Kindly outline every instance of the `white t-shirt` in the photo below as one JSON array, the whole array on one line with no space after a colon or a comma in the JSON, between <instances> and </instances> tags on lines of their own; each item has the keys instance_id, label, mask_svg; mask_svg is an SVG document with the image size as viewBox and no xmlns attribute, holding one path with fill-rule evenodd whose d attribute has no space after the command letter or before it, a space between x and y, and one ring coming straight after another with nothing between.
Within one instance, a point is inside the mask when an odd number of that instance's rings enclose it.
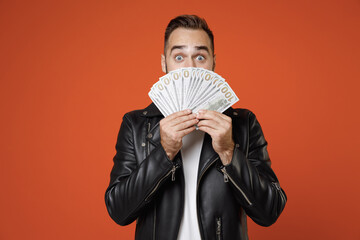
<instances>
[{"instance_id":1,"label":"white t-shirt","mask_svg":"<svg viewBox=\"0 0 360 240\"><path fill-rule=\"evenodd\" d=\"M179 232L178 240L201 240L197 216L196 198L197 178L199 161L204 138L204 132L197 130L187 135L182 139L183 145L181 151L183 166L185 181L184 210Z\"/></svg>"}]
</instances>

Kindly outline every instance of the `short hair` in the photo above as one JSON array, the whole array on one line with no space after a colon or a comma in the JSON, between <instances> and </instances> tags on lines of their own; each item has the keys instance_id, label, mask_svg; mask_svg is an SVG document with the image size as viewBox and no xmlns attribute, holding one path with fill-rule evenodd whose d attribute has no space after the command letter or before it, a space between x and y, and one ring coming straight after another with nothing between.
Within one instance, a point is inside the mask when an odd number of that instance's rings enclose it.
<instances>
[{"instance_id":1,"label":"short hair","mask_svg":"<svg viewBox=\"0 0 360 240\"><path fill-rule=\"evenodd\" d=\"M214 36L207 23L205 19L201 18L196 15L181 15L172 19L169 23L165 31L164 46L164 55L167 53L165 53L169 37L174 30L178 28L182 28L198 30L198 29L203 30L206 32L210 40L211 44L211 49L214 55Z\"/></svg>"}]
</instances>

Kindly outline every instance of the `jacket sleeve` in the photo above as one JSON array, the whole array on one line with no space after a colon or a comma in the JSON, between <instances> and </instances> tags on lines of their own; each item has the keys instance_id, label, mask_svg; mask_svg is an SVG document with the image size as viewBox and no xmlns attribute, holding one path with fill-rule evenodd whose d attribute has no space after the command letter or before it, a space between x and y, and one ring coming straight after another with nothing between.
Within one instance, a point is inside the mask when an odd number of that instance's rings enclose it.
<instances>
[{"instance_id":1,"label":"jacket sleeve","mask_svg":"<svg viewBox=\"0 0 360 240\"><path fill-rule=\"evenodd\" d=\"M254 114L249 111L249 129L248 152L247 154L241 151L235 139L235 146L232 162L222 168L225 177L233 187L234 193L237 200L245 210L248 216L254 220L257 224L264 226L269 226L275 222L284 208L287 200L286 194L281 188L277 178L270 166L271 163L267 151L267 143L264 138L262 130Z\"/></svg>"},{"instance_id":2,"label":"jacket sleeve","mask_svg":"<svg viewBox=\"0 0 360 240\"><path fill-rule=\"evenodd\" d=\"M112 219L117 223L121 225L126 225L132 223L151 200L159 187L167 178L171 173L175 165L168 159L164 150L160 144L139 164L135 156L134 133L129 115L125 115L119 131L116 147L116 154L113 160L114 164L111 173L109 186L106 191L105 196L105 201L108 212Z\"/></svg>"}]
</instances>

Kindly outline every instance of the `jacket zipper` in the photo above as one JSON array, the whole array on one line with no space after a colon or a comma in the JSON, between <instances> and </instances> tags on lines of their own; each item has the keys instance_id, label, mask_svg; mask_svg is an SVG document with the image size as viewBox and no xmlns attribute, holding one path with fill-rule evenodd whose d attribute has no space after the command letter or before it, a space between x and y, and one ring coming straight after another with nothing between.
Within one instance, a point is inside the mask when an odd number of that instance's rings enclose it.
<instances>
[{"instance_id":1,"label":"jacket zipper","mask_svg":"<svg viewBox=\"0 0 360 240\"><path fill-rule=\"evenodd\" d=\"M146 202L148 201L150 196L156 191L162 181L171 174L172 174L171 179L173 181L175 181L175 174L176 170L179 166L178 164L174 164L171 170L157 182L154 188L145 199L145 203ZM153 239L155 239L156 233L156 206L155 204L154 212L154 216L153 233ZM147 154L149 157L150 153L150 145L148 140L147 142ZM148 129L147 133L149 133L151 129L151 125L149 121L148 124Z\"/></svg>"},{"instance_id":2,"label":"jacket zipper","mask_svg":"<svg viewBox=\"0 0 360 240\"><path fill-rule=\"evenodd\" d=\"M175 172L178 167L179 167L176 163L169 172L159 180L153 189L148 195L145 200L146 201L148 201L149 197L156 191L162 181L166 178L171 174L172 174L172 181L175 181Z\"/></svg>"},{"instance_id":3,"label":"jacket zipper","mask_svg":"<svg viewBox=\"0 0 360 240\"><path fill-rule=\"evenodd\" d=\"M202 227L200 221L199 214L198 199L197 195L198 197L198 191L199 185L204 174L210 167L211 166L220 158L218 157L214 159L206 168L202 173L199 178L197 185L196 192L196 200L197 208L196 206L197 212L198 224L199 226L201 238L203 238Z\"/></svg>"},{"instance_id":4,"label":"jacket zipper","mask_svg":"<svg viewBox=\"0 0 360 240\"><path fill-rule=\"evenodd\" d=\"M153 238L151 239L155 240L156 234L156 204L154 204L154 215L153 230ZM149 140L147 140L147 147L146 145L147 149L147 156L151 155L150 154L150 147ZM151 124L149 121L148 124L147 134L149 134L151 128ZM148 196L145 200L146 202L147 200Z\"/></svg>"},{"instance_id":5,"label":"jacket zipper","mask_svg":"<svg viewBox=\"0 0 360 240\"><path fill-rule=\"evenodd\" d=\"M147 140L147 156L151 155L150 154L150 147L149 140ZM151 126L150 122L148 122L148 129L147 134L149 134Z\"/></svg>"},{"instance_id":6,"label":"jacket zipper","mask_svg":"<svg viewBox=\"0 0 360 240\"><path fill-rule=\"evenodd\" d=\"M159 180L154 188L147 197L146 196L145 202L147 202L150 196L156 191L163 179L164 179L170 175L171 173L172 175L172 181L175 181L175 172L177 167L178 169L178 165L176 164L177 165L173 165L172 169L163 177ZM153 233L153 239L155 240L156 232L156 206L155 204L154 211L154 216Z\"/></svg>"},{"instance_id":7,"label":"jacket zipper","mask_svg":"<svg viewBox=\"0 0 360 240\"><path fill-rule=\"evenodd\" d=\"M235 187L239 190L247 202L251 207L252 203L248 198L244 192L235 182L229 175L226 170L224 166L221 169L222 173L223 171L224 177L224 182L228 182L230 180Z\"/></svg>"},{"instance_id":8,"label":"jacket zipper","mask_svg":"<svg viewBox=\"0 0 360 240\"><path fill-rule=\"evenodd\" d=\"M221 240L221 226L222 228L221 223L221 218L219 217L217 218L216 219L216 238L217 240Z\"/></svg>"},{"instance_id":9,"label":"jacket zipper","mask_svg":"<svg viewBox=\"0 0 360 240\"><path fill-rule=\"evenodd\" d=\"M155 204L154 211L154 216L153 231L153 240L155 240L156 232L156 206Z\"/></svg>"}]
</instances>

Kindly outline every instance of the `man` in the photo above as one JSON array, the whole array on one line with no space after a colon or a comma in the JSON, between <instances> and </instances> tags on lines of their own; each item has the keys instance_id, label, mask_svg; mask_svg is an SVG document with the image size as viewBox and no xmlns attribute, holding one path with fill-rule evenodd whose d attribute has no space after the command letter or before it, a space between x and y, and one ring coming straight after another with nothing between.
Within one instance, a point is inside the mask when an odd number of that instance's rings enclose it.
<instances>
[{"instance_id":1,"label":"man","mask_svg":"<svg viewBox=\"0 0 360 240\"><path fill-rule=\"evenodd\" d=\"M188 110L177 112L164 118L155 105L151 104L147 108L125 114L118 136L110 184L106 192L105 199L108 212L115 222L121 225L127 225L137 220L135 239L146 239L173 240L209 239L240 240L248 239L247 235L246 214L261 226L269 226L277 220L286 203L286 196L270 166L270 160L266 149L267 145L260 126L253 113L245 109L229 109L222 113L202 109L197 115ZM161 58L162 69L165 73L183 67L199 67L214 71L216 58L214 52L213 34L206 24L205 20L193 15L184 15L171 20L166 30L164 53Z\"/></svg>"}]
</instances>

